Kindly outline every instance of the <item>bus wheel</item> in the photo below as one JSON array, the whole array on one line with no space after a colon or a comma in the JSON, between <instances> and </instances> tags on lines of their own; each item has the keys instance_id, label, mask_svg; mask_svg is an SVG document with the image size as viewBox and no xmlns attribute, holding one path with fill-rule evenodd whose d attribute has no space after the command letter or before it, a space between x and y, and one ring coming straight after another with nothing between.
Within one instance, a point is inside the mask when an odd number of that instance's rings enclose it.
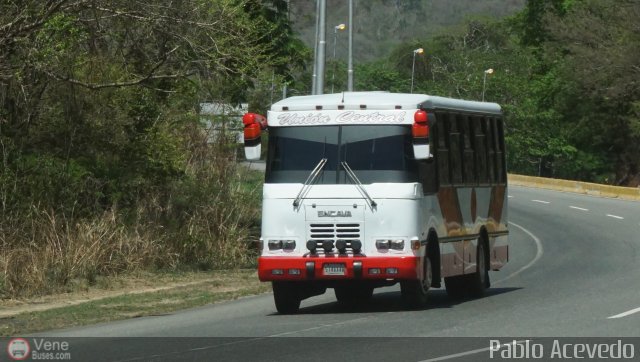
<instances>
[{"instance_id":1,"label":"bus wheel","mask_svg":"<svg viewBox=\"0 0 640 362\"><path fill-rule=\"evenodd\" d=\"M485 250L486 246L484 241L481 238L478 242L477 251L477 260L476 267L477 265L476 273L471 274L467 276L468 280L468 291L470 296L475 298L482 297L484 294L486 289L489 284L489 277L487 265L487 260Z\"/></svg>"},{"instance_id":2,"label":"bus wheel","mask_svg":"<svg viewBox=\"0 0 640 362\"><path fill-rule=\"evenodd\" d=\"M339 303L346 305L353 305L359 302L368 300L372 297L374 288L367 286L358 286L350 285L348 286L339 286L334 288L335 296Z\"/></svg>"},{"instance_id":3,"label":"bus wheel","mask_svg":"<svg viewBox=\"0 0 640 362\"><path fill-rule=\"evenodd\" d=\"M301 300L294 285L290 283L284 282L273 282L272 286L276 308L280 314L294 314L298 312L300 305Z\"/></svg>"},{"instance_id":4,"label":"bus wheel","mask_svg":"<svg viewBox=\"0 0 640 362\"><path fill-rule=\"evenodd\" d=\"M410 308L418 308L424 306L427 302L427 293L432 282L432 271L430 258L426 257L424 259L425 263L424 270L424 275L422 280L410 280L401 282L401 295L406 306Z\"/></svg>"}]
</instances>

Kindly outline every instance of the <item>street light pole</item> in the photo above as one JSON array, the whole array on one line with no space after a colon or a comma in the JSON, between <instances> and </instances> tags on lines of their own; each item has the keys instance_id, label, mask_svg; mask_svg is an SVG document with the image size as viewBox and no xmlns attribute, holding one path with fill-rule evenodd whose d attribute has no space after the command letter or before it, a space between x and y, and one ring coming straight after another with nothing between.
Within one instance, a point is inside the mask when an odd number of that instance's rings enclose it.
<instances>
[{"instance_id":1,"label":"street light pole","mask_svg":"<svg viewBox=\"0 0 640 362\"><path fill-rule=\"evenodd\" d=\"M486 81L487 75L492 74L494 70L491 68L488 69L484 71L483 82L482 95L482 99L483 103L485 101L485 97Z\"/></svg>"},{"instance_id":2,"label":"street light pole","mask_svg":"<svg viewBox=\"0 0 640 362\"><path fill-rule=\"evenodd\" d=\"M334 93L335 76L336 60L335 61L336 56L336 52L337 34L338 30L344 30L346 27L346 25L342 23L334 27L333 49L332 63L332 80L331 93Z\"/></svg>"},{"instance_id":3,"label":"street light pole","mask_svg":"<svg viewBox=\"0 0 640 362\"><path fill-rule=\"evenodd\" d=\"M421 54L425 51L424 50L423 48L420 48L413 50L413 58L412 67L411 84L410 93L413 93L414 82L415 64L416 54Z\"/></svg>"},{"instance_id":4,"label":"street light pole","mask_svg":"<svg viewBox=\"0 0 640 362\"><path fill-rule=\"evenodd\" d=\"M349 11L348 9L349 14L348 25L348 83L347 90L351 93L354 89L354 84L353 86L354 81L353 58L353 0L349 0L348 3Z\"/></svg>"},{"instance_id":5,"label":"street light pole","mask_svg":"<svg viewBox=\"0 0 640 362\"><path fill-rule=\"evenodd\" d=\"M317 77L318 55L319 31L320 9L320 0L316 0L316 25L315 32L314 55L314 59L312 79L312 83L311 94L316 94L317 82Z\"/></svg>"},{"instance_id":6,"label":"street light pole","mask_svg":"<svg viewBox=\"0 0 640 362\"><path fill-rule=\"evenodd\" d=\"M320 95L324 93L325 64L326 36L325 32L326 26L326 0L319 0L320 5L319 10L319 31L317 59L317 72L316 91L314 94Z\"/></svg>"}]
</instances>

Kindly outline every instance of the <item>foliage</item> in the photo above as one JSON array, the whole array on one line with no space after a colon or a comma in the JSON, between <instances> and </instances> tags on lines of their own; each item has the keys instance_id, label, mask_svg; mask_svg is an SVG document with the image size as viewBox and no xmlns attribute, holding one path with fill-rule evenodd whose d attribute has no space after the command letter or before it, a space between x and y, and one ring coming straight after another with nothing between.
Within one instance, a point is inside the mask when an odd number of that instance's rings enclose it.
<instances>
[{"instance_id":1,"label":"foliage","mask_svg":"<svg viewBox=\"0 0 640 362\"><path fill-rule=\"evenodd\" d=\"M426 53L415 58L415 92L475 100L485 99L502 105L506 116L506 136L510 172L637 186L640 182L639 72L636 55L640 53L640 34L636 20L640 14L640 2L633 0L618 2L612 0L600 1L545 0L527 2L525 9L512 17L500 20L488 18L469 18L465 23L419 41L406 42L397 46L386 61L370 62L355 74L359 89L409 91L413 64L413 50L422 46ZM483 73L490 68L495 69L491 75Z\"/></svg>"},{"instance_id":2,"label":"foliage","mask_svg":"<svg viewBox=\"0 0 640 362\"><path fill-rule=\"evenodd\" d=\"M117 273L136 268L175 267L182 265L203 268L219 268L248 264L251 255L247 241L256 222L257 190L237 186L246 180L235 164L235 149L222 138L211 144L199 125L199 104L206 101L231 102L246 101L261 74L276 74L283 80L291 77L292 64L303 64L306 49L292 36L281 1L223 0L196 0L183 2L103 0L60 0L50 1L3 2L0 6L0 259L0 296L16 296L26 291L25 282L41 287L41 294L59 288L76 279Z\"/></svg>"}]
</instances>

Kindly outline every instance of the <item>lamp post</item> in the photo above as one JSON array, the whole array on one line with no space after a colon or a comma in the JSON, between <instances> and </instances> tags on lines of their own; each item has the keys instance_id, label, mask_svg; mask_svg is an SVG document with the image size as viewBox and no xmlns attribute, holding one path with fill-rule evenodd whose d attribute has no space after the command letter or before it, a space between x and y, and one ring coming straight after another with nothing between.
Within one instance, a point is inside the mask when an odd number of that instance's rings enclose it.
<instances>
[{"instance_id":1,"label":"lamp post","mask_svg":"<svg viewBox=\"0 0 640 362\"><path fill-rule=\"evenodd\" d=\"M484 103L485 97L486 81L487 75L489 75L493 73L495 71L491 68L490 68L484 71L483 81L482 96L482 100Z\"/></svg>"},{"instance_id":2,"label":"lamp post","mask_svg":"<svg viewBox=\"0 0 640 362\"><path fill-rule=\"evenodd\" d=\"M353 57L353 0L349 0L348 3L349 12L348 21L348 71L347 90L350 92L354 91L354 87L353 82L354 84Z\"/></svg>"},{"instance_id":3,"label":"lamp post","mask_svg":"<svg viewBox=\"0 0 640 362\"><path fill-rule=\"evenodd\" d=\"M311 94L316 94L317 88L317 77L318 55L319 38L320 16L320 0L316 0L316 23L315 34L314 55L314 59L312 79L312 85Z\"/></svg>"},{"instance_id":4,"label":"lamp post","mask_svg":"<svg viewBox=\"0 0 640 362\"><path fill-rule=\"evenodd\" d=\"M413 58L412 67L411 84L411 88L410 93L413 93L414 82L415 64L416 54L422 54L424 53L424 49L422 48L418 48L414 50L413 51Z\"/></svg>"},{"instance_id":5,"label":"lamp post","mask_svg":"<svg viewBox=\"0 0 640 362\"><path fill-rule=\"evenodd\" d=\"M337 36L338 30L342 31L342 30L346 29L346 25L342 23L334 27L333 51L333 55L332 60L333 64L332 69L332 82L331 93L335 92L334 91L335 70L336 66L335 57L336 59L336 50Z\"/></svg>"},{"instance_id":6,"label":"lamp post","mask_svg":"<svg viewBox=\"0 0 640 362\"><path fill-rule=\"evenodd\" d=\"M319 4L318 31L318 49L315 60L317 65L316 68L317 73L315 94L320 95L324 93L325 69L326 33L325 35L326 27L326 0L317 0Z\"/></svg>"}]
</instances>

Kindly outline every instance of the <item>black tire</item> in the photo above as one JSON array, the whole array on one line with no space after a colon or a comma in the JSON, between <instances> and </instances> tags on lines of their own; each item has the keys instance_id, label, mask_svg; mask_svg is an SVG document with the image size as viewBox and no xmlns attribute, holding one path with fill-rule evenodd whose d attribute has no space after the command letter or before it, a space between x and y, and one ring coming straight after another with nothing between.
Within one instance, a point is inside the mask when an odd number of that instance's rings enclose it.
<instances>
[{"instance_id":1,"label":"black tire","mask_svg":"<svg viewBox=\"0 0 640 362\"><path fill-rule=\"evenodd\" d=\"M357 286L349 285L347 286L340 286L334 288L335 295L338 302L344 305L354 305L359 302L366 301L372 298L374 288L367 286Z\"/></svg>"},{"instance_id":2,"label":"black tire","mask_svg":"<svg viewBox=\"0 0 640 362\"><path fill-rule=\"evenodd\" d=\"M490 285L487 264L487 259L485 250L486 245L482 238L478 241L477 252L476 272L472 274L450 277L445 277L445 285L448 296L454 299L458 299L467 297L478 298L483 296L487 287Z\"/></svg>"},{"instance_id":3,"label":"black tire","mask_svg":"<svg viewBox=\"0 0 640 362\"><path fill-rule=\"evenodd\" d=\"M477 298L484 296L486 289L489 284L489 278L486 254L485 250L486 246L484 241L481 238L478 242L476 257L477 255L476 272L467 276L468 294L470 297Z\"/></svg>"},{"instance_id":4,"label":"black tire","mask_svg":"<svg viewBox=\"0 0 640 362\"><path fill-rule=\"evenodd\" d=\"M282 282L273 282L272 286L276 308L280 314L294 314L298 312L300 307L301 299L299 296L295 287L292 283Z\"/></svg>"},{"instance_id":5,"label":"black tire","mask_svg":"<svg viewBox=\"0 0 640 362\"><path fill-rule=\"evenodd\" d=\"M432 271L430 258L426 257L425 260L425 266L423 270L424 275L422 280L410 280L401 282L401 293L404 304L409 308L419 308L425 306L427 302L427 293L432 282Z\"/></svg>"}]
</instances>

